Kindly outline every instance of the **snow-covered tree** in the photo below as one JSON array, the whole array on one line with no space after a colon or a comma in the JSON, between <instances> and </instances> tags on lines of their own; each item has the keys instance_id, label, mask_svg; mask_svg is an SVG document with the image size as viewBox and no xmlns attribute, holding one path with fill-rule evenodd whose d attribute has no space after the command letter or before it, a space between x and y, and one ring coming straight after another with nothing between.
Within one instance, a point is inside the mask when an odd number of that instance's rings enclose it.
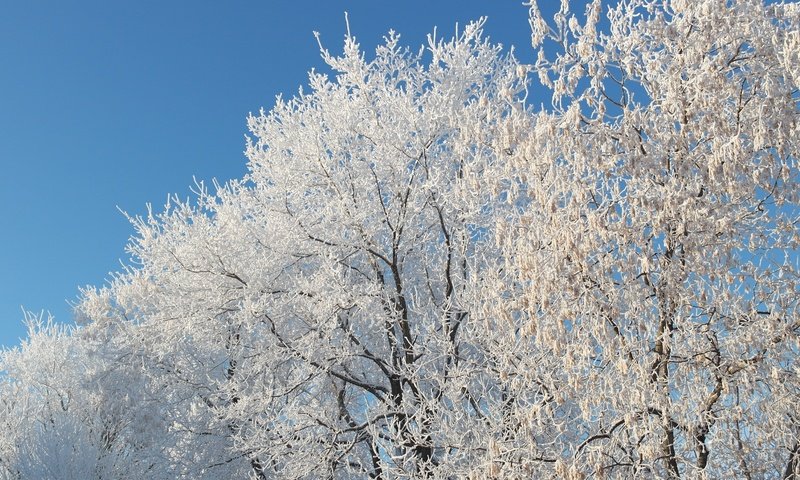
<instances>
[{"instance_id":1,"label":"snow-covered tree","mask_svg":"<svg viewBox=\"0 0 800 480\"><path fill-rule=\"evenodd\" d=\"M172 201L163 212L132 220L138 232L129 247L134 263L103 288L86 290L77 310L81 326L74 331L39 325L28 344L3 355L2 423L13 435L0 442L0 463L7 478L32 478L70 454L98 478L794 478L800 475L800 371L798 153L800 145L800 7L747 0L627 0L603 9L598 0L574 15L565 0L555 19L547 20L530 4L535 65L524 65L482 36L483 21L470 24L453 40L431 39L418 53L402 48L392 32L369 61L349 33L340 57L321 50L334 75L310 73L309 90L249 119L248 176L210 190L200 183L197 202ZM549 108L540 107L536 81L550 89Z\"/></svg>"}]
</instances>

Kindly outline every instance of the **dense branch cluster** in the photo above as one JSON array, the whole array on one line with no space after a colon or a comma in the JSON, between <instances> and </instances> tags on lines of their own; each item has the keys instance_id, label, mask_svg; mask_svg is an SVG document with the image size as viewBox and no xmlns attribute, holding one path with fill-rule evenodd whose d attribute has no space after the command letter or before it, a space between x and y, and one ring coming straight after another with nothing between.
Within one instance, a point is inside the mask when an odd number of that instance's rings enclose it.
<instances>
[{"instance_id":1,"label":"dense branch cluster","mask_svg":"<svg viewBox=\"0 0 800 480\"><path fill-rule=\"evenodd\" d=\"M311 72L308 91L249 118L248 176L211 189L199 184L197 202L172 201L162 213L131 219L137 232L129 247L134 262L104 287L85 290L76 309L80 326L71 329L30 318L30 339L2 355L0 394L0 478L738 478L800 478L800 282L798 156L800 145L800 7L749 0L626 0L605 9L598 0L574 15L565 0L554 19L543 19L535 2L529 8L536 64L524 65L482 36L482 21L469 25L452 41L433 38L417 54L401 47L392 33L369 61L349 34L341 57L322 52L335 77ZM536 106L537 80L552 96L549 109Z\"/></svg>"}]
</instances>

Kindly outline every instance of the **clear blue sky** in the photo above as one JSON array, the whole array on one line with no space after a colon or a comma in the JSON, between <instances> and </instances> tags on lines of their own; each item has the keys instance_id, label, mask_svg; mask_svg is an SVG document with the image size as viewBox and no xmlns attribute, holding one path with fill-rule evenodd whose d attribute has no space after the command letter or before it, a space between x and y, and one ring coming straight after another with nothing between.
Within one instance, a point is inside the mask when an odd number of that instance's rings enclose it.
<instances>
[{"instance_id":1,"label":"clear blue sky","mask_svg":"<svg viewBox=\"0 0 800 480\"><path fill-rule=\"evenodd\" d=\"M246 161L243 155L246 115L263 107L270 110L276 94L292 95L305 82L308 69L323 66L312 31L319 31L328 50L339 52L345 29L343 11L349 11L351 29L366 51L371 51L390 28L402 33L403 42L418 47L435 25L440 35L452 33L456 24L488 15L487 33L497 42L517 45L522 59L531 58L526 8L518 0L329 1L193 0L83 1L27 0L5 3L0 20L0 167L0 345L14 346L24 334L21 309L50 312L60 321L72 321L69 302L77 298L79 285L100 285L127 260L124 248L132 229L117 207L135 215L143 213L148 202L159 208L171 192L187 197L192 178L225 180L244 175Z\"/></svg>"}]
</instances>

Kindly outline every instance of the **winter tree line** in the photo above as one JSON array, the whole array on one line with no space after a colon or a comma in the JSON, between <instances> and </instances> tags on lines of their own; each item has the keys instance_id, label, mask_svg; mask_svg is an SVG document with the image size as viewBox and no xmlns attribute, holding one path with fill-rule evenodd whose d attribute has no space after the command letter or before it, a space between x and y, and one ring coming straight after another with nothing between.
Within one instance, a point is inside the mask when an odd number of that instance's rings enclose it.
<instances>
[{"instance_id":1,"label":"winter tree line","mask_svg":"<svg viewBox=\"0 0 800 480\"><path fill-rule=\"evenodd\" d=\"M248 175L221 185L198 185L196 202L171 201L162 211L131 219L136 231L128 247L132 263L102 287L85 289L76 308L77 326L65 326L31 316L29 338L0 359L0 478L13 479L291 478L372 479L800 478L799 151L800 5L744 0L625 0L604 6L597 0L575 13L565 0L555 18L543 18L535 2L528 7L536 64L523 64L482 35L483 20L467 25L454 39L431 38L421 51L406 49L393 33L369 56L348 33L342 54L321 53L334 74L310 73L308 91L249 118Z\"/></svg>"}]
</instances>

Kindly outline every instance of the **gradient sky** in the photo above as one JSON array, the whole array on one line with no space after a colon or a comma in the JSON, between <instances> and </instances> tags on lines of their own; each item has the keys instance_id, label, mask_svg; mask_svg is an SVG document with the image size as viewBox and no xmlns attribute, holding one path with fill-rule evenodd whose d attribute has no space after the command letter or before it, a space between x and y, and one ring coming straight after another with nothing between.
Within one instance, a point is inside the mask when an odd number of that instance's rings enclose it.
<instances>
[{"instance_id":1,"label":"gradient sky","mask_svg":"<svg viewBox=\"0 0 800 480\"><path fill-rule=\"evenodd\" d=\"M435 25L441 37L452 33L456 24L488 15L487 33L495 42L518 45L518 57L531 61L526 7L516 0L310 1L233 0L226 2L203 0L141 0L125 2L102 0L27 0L4 4L0 24L0 198L0 345L13 346L23 337L22 310L51 312L58 321L71 322L69 302L77 299L79 286L100 285L128 259L124 247L133 230L118 208L135 215L145 213L148 201L159 210L170 193L187 196L194 179L224 181L245 174L244 139L247 113L272 108L276 94L293 95L306 80L306 71L322 65L313 31L319 31L327 49L340 52L345 28L343 11L349 11L351 31L369 53L390 28L401 33L403 43L418 47Z\"/></svg>"}]
</instances>

